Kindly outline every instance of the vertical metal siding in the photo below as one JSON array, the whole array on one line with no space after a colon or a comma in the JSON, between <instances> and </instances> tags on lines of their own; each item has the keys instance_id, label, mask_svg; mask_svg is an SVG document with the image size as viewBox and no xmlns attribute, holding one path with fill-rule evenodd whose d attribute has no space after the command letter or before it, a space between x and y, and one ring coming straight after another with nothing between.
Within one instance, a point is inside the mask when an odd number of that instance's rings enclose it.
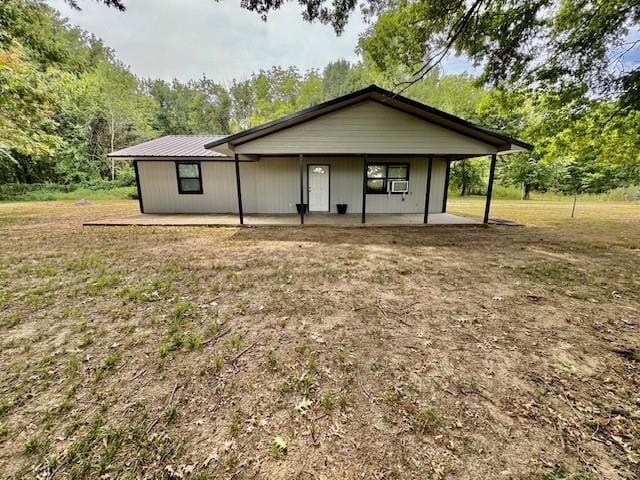
<instances>
[{"instance_id":1,"label":"vertical metal siding","mask_svg":"<svg viewBox=\"0 0 640 480\"><path fill-rule=\"evenodd\" d=\"M174 162L166 161L138 161L140 182L146 213L238 213L234 162L201 162L203 187L203 195L179 195ZM255 162L243 162L240 167L242 183L243 206L245 213L257 213L274 214L296 212L295 204L299 202L299 170L298 159L293 157L267 157ZM362 180L362 159L358 156L348 157L304 157L304 195L307 202L307 164L329 164L331 169L330 188L330 212L336 213L336 203L347 203L349 213L356 213L361 210ZM367 195L367 213L423 213L424 204L427 158L387 159L377 157L370 162L410 162L410 192L402 202L402 195ZM429 213L441 213L446 167L445 160L434 158Z\"/></svg>"},{"instance_id":2,"label":"vertical metal siding","mask_svg":"<svg viewBox=\"0 0 640 480\"><path fill-rule=\"evenodd\" d=\"M364 101L359 103L257 139L236 146L236 153L253 154L297 154L301 153L332 154L384 153L389 154L411 154L420 153L447 154L473 154L482 155L496 152L496 147L473 138L373 101Z\"/></svg>"}]
</instances>

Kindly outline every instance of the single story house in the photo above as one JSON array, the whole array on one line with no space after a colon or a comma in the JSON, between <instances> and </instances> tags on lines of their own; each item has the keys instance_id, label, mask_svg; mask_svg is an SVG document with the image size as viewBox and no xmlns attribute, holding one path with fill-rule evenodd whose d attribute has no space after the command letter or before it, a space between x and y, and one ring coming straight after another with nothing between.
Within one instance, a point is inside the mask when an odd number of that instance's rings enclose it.
<instances>
[{"instance_id":1,"label":"single story house","mask_svg":"<svg viewBox=\"0 0 640 480\"><path fill-rule=\"evenodd\" d=\"M305 214L335 214L346 207L350 213L359 213L364 224L367 213L403 214L420 213L427 224L429 213L445 213L451 162L474 157L491 156L491 164L487 203L484 221L488 221L489 205L497 155L531 150L533 146L373 85L364 89L306 109L260 126L227 136L189 135L166 136L111 153L109 157L133 160L141 212L169 214L188 213L224 213L237 215L239 223L244 223L244 214L299 214L301 223L305 222Z\"/></svg>"}]
</instances>

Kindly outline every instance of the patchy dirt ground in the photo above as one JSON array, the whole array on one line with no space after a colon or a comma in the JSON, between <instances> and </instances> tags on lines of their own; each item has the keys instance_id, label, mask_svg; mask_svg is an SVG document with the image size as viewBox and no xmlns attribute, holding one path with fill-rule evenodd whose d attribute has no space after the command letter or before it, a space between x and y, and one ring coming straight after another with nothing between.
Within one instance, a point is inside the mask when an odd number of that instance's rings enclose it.
<instances>
[{"instance_id":1,"label":"patchy dirt ground","mask_svg":"<svg viewBox=\"0 0 640 480\"><path fill-rule=\"evenodd\" d=\"M569 220L570 204L495 202L494 215L528 223L527 227L460 227L340 229L322 228L176 228L80 227L81 221L135 211L133 201L82 205L59 203L0 204L0 475L9 478L120 478L124 477L318 479L392 478L471 479L628 479L640 477L640 205L597 203L579 206L577 219ZM451 213L476 213L481 201L451 202Z\"/></svg>"}]
</instances>

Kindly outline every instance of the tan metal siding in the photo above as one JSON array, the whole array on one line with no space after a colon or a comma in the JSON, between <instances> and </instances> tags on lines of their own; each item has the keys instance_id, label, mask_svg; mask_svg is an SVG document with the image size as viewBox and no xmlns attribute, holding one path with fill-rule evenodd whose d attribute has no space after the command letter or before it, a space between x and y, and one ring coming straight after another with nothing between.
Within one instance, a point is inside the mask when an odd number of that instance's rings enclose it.
<instances>
[{"instance_id":1,"label":"tan metal siding","mask_svg":"<svg viewBox=\"0 0 640 480\"><path fill-rule=\"evenodd\" d=\"M429 154L472 154L483 155L497 152L495 147L385 105L370 100L359 103L269 135L237 146L236 152L246 154L348 153Z\"/></svg>"},{"instance_id":2,"label":"tan metal siding","mask_svg":"<svg viewBox=\"0 0 640 480\"><path fill-rule=\"evenodd\" d=\"M237 201L235 167L234 162L201 162L203 187L203 195L182 195L178 193L175 163L164 161L139 161L138 166L145 213L237 213ZM281 158L270 157L254 162L241 163L240 167L244 213L296 213L295 204L299 202L299 169L298 158L293 157ZM347 203L349 213L361 212L363 163L361 157L345 157L313 158L305 157L304 162L304 195L307 202L306 182L307 164L330 164L330 202L331 212L336 213L336 203ZM410 162L410 192L403 201L401 195L367 195L367 213L422 213L424 209L427 158L392 159L376 158L369 162ZM442 212L442 198L446 165L444 160L433 159L432 186L429 212Z\"/></svg>"},{"instance_id":3,"label":"tan metal siding","mask_svg":"<svg viewBox=\"0 0 640 480\"><path fill-rule=\"evenodd\" d=\"M161 161L138 161L138 168L145 213L204 213L215 212L220 213L237 212L237 202L234 163L229 162L201 162L203 189L203 194L179 194L178 192L175 162Z\"/></svg>"}]
</instances>

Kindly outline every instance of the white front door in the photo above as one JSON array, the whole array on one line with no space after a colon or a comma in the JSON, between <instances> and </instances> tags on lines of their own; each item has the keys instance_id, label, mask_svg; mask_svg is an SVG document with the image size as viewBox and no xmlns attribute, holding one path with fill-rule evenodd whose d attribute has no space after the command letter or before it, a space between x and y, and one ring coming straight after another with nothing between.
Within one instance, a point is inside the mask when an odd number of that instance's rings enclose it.
<instances>
[{"instance_id":1,"label":"white front door","mask_svg":"<svg viewBox=\"0 0 640 480\"><path fill-rule=\"evenodd\" d=\"M308 191L309 211L322 212L327 212L330 210L329 201L330 169L329 165L308 165Z\"/></svg>"}]
</instances>

